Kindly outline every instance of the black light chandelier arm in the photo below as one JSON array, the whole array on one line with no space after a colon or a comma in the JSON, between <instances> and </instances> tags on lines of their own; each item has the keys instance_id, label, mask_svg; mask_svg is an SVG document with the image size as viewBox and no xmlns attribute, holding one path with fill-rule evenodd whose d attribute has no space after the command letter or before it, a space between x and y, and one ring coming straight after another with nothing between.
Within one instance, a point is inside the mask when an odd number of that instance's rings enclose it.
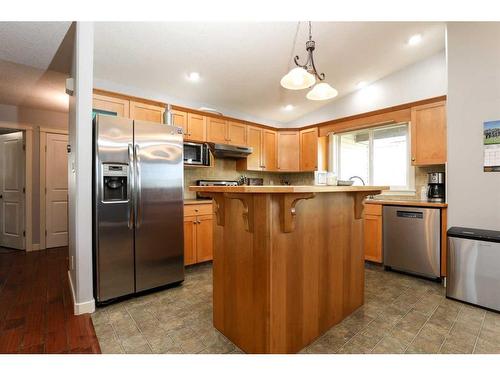
<instances>
[{"instance_id":1,"label":"black light chandelier arm","mask_svg":"<svg viewBox=\"0 0 500 375\"><path fill-rule=\"evenodd\" d=\"M308 53L307 61L303 65L299 63L299 57L298 55L294 57L294 62L297 66L302 68L314 75L317 79L322 80L326 79L324 73L319 74L316 69L313 56L313 52L315 48L315 43L312 39L311 22L309 22L309 39L306 43L306 49Z\"/></svg>"}]
</instances>

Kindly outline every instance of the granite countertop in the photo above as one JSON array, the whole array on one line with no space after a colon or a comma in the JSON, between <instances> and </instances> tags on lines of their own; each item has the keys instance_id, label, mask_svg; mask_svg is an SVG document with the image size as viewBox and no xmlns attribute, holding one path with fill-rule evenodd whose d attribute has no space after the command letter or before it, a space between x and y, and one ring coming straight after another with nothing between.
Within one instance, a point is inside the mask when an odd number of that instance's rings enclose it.
<instances>
[{"instance_id":1,"label":"granite countertop","mask_svg":"<svg viewBox=\"0 0 500 375\"><path fill-rule=\"evenodd\" d=\"M425 200L411 199L387 199L376 198L372 199L366 199L364 204L369 204L392 205L404 206L423 207L427 207L444 208L448 207L448 203L444 203L430 202Z\"/></svg>"},{"instance_id":2,"label":"granite countertop","mask_svg":"<svg viewBox=\"0 0 500 375\"><path fill-rule=\"evenodd\" d=\"M212 199L184 199L184 205L204 204L211 204L213 203Z\"/></svg>"},{"instance_id":3,"label":"granite countertop","mask_svg":"<svg viewBox=\"0 0 500 375\"><path fill-rule=\"evenodd\" d=\"M306 185L275 185L253 186L241 185L243 186L190 186L188 190L202 192L231 193L324 193L347 192L379 192L383 190L388 190L389 186L328 186Z\"/></svg>"}]
</instances>

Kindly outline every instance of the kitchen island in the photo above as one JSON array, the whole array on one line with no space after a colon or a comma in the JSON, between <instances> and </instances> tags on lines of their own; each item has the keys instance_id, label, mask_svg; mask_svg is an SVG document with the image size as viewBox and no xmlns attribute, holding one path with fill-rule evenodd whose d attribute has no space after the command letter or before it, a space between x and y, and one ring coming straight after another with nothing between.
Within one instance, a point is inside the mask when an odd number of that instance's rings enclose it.
<instances>
[{"instance_id":1,"label":"kitchen island","mask_svg":"<svg viewBox=\"0 0 500 375\"><path fill-rule=\"evenodd\" d=\"M382 186L236 186L232 187L210 186L191 186L190 190L213 199L216 216L214 227L213 292L213 321L216 328L244 351L250 353L294 353L299 351L331 327L341 321L364 303L364 264L362 219L363 201L366 196L378 194L389 187Z\"/></svg>"}]
</instances>

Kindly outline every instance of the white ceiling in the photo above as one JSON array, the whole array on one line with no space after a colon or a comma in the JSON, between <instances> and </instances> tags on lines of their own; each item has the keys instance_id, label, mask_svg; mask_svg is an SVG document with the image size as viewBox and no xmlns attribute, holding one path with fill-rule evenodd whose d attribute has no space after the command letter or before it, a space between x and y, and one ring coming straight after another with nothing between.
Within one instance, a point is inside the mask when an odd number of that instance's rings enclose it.
<instances>
[{"instance_id":1,"label":"white ceiling","mask_svg":"<svg viewBox=\"0 0 500 375\"><path fill-rule=\"evenodd\" d=\"M0 22L0 103L61 112L68 112L68 97L65 93L65 84L66 74L50 70L64 68L68 63L60 60L68 57L61 49L64 39L72 22Z\"/></svg>"},{"instance_id":2,"label":"white ceiling","mask_svg":"<svg viewBox=\"0 0 500 375\"><path fill-rule=\"evenodd\" d=\"M277 123L287 123L315 110L332 101L315 102L305 99L306 90L294 91L283 89L279 84L280 78L293 66L292 57L297 53L304 62L307 33L307 22L301 22L294 46L294 40L297 29L297 22L251 23L210 23L170 22L161 23L119 22L95 23L95 42L94 73L96 78L151 92L162 93L169 97L182 98L183 102L203 103L221 111L228 110ZM423 22L313 22L313 38L316 42L315 60L318 71L326 73L326 81L339 91L338 98L356 90L356 83L362 80L372 82L445 49L445 24ZM423 41L418 46L409 46L406 42L410 36L421 32ZM201 80L195 84L187 80L186 75L192 71L200 72ZM293 103L294 109L288 112L281 107Z\"/></svg>"},{"instance_id":3,"label":"white ceiling","mask_svg":"<svg viewBox=\"0 0 500 375\"><path fill-rule=\"evenodd\" d=\"M71 22L0 22L0 59L37 68L44 70L48 69L69 29Z\"/></svg>"}]
</instances>

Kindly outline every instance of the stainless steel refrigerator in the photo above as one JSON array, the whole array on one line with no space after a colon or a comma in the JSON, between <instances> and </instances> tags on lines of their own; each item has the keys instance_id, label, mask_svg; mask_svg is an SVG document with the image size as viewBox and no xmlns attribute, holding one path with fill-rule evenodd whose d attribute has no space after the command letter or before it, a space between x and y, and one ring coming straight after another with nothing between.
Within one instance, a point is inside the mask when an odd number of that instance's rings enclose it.
<instances>
[{"instance_id":1,"label":"stainless steel refrigerator","mask_svg":"<svg viewBox=\"0 0 500 375\"><path fill-rule=\"evenodd\" d=\"M172 126L97 114L94 120L94 273L95 296L99 304L116 298L179 282L184 279L183 253L183 143L182 130Z\"/></svg>"}]
</instances>

